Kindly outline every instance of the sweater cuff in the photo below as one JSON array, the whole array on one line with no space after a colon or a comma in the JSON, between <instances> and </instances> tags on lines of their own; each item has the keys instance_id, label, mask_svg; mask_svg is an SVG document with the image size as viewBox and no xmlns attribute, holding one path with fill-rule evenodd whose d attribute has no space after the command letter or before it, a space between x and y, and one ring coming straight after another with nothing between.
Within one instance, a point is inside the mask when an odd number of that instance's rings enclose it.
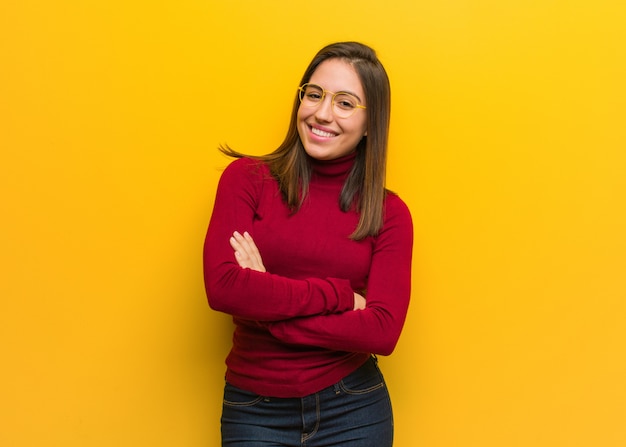
<instances>
[{"instance_id":1,"label":"sweater cuff","mask_svg":"<svg viewBox=\"0 0 626 447\"><path fill-rule=\"evenodd\" d=\"M354 292L351 285L349 280L344 279L332 278L327 279L332 283L336 291L337 297L337 308L335 309L335 313L340 313L352 310L354 309Z\"/></svg>"}]
</instances>

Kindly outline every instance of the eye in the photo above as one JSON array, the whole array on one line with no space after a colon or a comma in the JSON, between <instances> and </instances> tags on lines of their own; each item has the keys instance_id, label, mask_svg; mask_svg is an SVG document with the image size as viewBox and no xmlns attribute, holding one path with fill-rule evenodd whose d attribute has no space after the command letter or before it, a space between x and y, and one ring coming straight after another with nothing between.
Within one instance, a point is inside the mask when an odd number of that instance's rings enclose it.
<instances>
[{"instance_id":1,"label":"eye","mask_svg":"<svg viewBox=\"0 0 626 447\"><path fill-rule=\"evenodd\" d=\"M312 102L319 102L323 97L323 90L317 86L313 85L307 85L304 92L304 95L306 99Z\"/></svg>"},{"instance_id":2,"label":"eye","mask_svg":"<svg viewBox=\"0 0 626 447\"><path fill-rule=\"evenodd\" d=\"M343 110L351 110L355 108L358 104L357 99L353 96L349 94L338 94L335 98L335 103L337 107Z\"/></svg>"}]
</instances>

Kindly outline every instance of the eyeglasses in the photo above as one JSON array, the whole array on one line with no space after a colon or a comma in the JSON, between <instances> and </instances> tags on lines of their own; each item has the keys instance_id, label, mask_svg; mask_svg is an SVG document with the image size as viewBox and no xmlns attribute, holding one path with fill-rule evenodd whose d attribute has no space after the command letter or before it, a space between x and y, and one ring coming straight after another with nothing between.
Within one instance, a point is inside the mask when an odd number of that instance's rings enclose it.
<instances>
[{"instance_id":1,"label":"eyeglasses","mask_svg":"<svg viewBox=\"0 0 626 447\"><path fill-rule=\"evenodd\" d=\"M332 95L332 110L334 115L340 118L348 118L354 114L357 109L366 109L366 106L360 104L357 97L349 93L343 92L334 93L324 90L320 85L306 83L299 87L299 98L302 105L306 107L316 107L320 105L324 99L327 93Z\"/></svg>"}]
</instances>

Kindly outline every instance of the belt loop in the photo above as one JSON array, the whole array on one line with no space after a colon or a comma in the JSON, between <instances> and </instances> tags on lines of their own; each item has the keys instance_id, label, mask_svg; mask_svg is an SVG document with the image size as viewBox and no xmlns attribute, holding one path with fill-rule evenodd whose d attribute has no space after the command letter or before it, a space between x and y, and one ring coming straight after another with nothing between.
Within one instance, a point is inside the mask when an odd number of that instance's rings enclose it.
<instances>
[{"instance_id":1,"label":"belt loop","mask_svg":"<svg viewBox=\"0 0 626 447\"><path fill-rule=\"evenodd\" d=\"M341 390L340 389L339 383L335 383L333 387L334 389L334 391L336 395L340 394Z\"/></svg>"},{"instance_id":2,"label":"belt loop","mask_svg":"<svg viewBox=\"0 0 626 447\"><path fill-rule=\"evenodd\" d=\"M371 358L372 358L375 364L378 364L378 359L376 354L371 354Z\"/></svg>"}]
</instances>

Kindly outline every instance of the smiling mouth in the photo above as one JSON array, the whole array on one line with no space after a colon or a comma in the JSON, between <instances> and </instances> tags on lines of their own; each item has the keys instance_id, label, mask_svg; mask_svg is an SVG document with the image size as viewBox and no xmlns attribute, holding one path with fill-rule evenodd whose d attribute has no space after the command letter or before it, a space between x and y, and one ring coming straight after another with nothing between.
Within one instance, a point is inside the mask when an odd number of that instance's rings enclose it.
<instances>
[{"instance_id":1,"label":"smiling mouth","mask_svg":"<svg viewBox=\"0 0 626 447\"><path fill-rule=\"evenodd\" d=\"M311 131L314 135L326 138L331 138L337 136L337 134L329 132L324 131L314 127L311 127Z\"/></svg>"}]
</instances>

